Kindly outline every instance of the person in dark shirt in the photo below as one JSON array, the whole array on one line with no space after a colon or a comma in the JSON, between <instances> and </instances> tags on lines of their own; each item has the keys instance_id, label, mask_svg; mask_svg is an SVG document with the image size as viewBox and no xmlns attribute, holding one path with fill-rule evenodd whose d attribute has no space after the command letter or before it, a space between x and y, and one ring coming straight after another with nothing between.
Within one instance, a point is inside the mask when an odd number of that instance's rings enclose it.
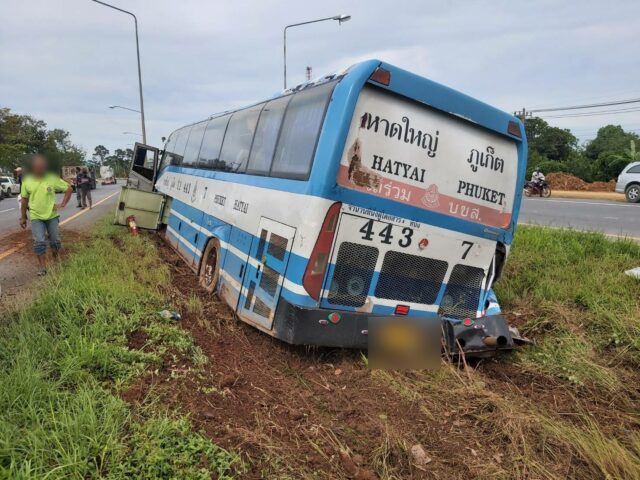
<instances>
[{"instance_id":1,"label":"person in dark shirt","mask_svg":"<svg viewBox=\"0 0 640 480\"><path fill-rule=\"evenodd\" d=\"M80 187L82 203L82 208L87 208L87 198L88 200L90 210L92 208L91 185L91 178L89 175L88 168L84 167L81 173L79 185Z\"/></svg>"},{"instance_id":2,"label":"person in dark shirt","mask_svg":"<svg viewBox=\"0 0 640 480\"><path fill-rule=\"evenodd\" d=\"M82 174L82 171L80 167L76 167L76 175L74 183L75 183L76 196L77 204L77 208L82 208L82 202L81 195L80 182Z\"/></svg>"}]
</instances>

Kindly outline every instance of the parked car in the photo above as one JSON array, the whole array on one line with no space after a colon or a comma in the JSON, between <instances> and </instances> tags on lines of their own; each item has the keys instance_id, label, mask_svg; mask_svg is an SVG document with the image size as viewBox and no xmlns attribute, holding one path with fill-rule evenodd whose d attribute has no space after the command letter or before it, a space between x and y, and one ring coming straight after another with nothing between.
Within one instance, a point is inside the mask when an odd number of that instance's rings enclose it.
<instances>
[{"instance_id":1,"label":"parked car","mask_svg":"<svg viewBox=\"0 0 640 480\"><path fill-rule=\"evenodd\" d=\"M626 166L618 177L616 185L615 191L619 193L624 193L628 202L635 203L640 202L640 162L634 162Z\"/></svg>"},{"instance_id":2,"label":"parked car","mask_svg":"<svg viewBox=\"0 0 640 480\"><path fill-rule=\"evenodd\" d=\"M3 193L5 197L10 197L13 195L18 195L20 192L20 185L15 182L12 177L6 176L0 176L0 189Z\"/></svg>"}]
</instances>

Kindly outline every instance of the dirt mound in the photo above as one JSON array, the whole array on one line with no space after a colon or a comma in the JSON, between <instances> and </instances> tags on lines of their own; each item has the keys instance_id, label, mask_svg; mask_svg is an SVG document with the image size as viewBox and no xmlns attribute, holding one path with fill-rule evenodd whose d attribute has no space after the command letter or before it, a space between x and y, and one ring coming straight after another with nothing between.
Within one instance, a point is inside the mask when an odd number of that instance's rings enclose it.
<instances>
[{"instance_id":1,"label":"dirt mound","mask_svg":"<svg viewBox=\"0 0 640 480\"><path fill-rule=\"evenodd\" d=\"M596 192L613 192L615 189L615 181L612 180L608 182L587 182L575 176L564 173L550 173L545 177L552 189L559 190L585 191Z\"/></svg>"}]
</instances>

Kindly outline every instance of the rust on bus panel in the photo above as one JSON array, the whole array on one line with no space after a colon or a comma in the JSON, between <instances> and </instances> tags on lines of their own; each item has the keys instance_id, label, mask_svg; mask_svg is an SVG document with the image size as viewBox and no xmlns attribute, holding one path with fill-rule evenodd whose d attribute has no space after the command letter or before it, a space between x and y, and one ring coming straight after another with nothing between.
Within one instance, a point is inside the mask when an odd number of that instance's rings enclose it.
<instances>
[{"instance_id":1,"label":"rust on bus panel","mask_svg":"<svg viewBox=\"0 0 640 480\"><path fill-rule=\"evenodd\" d=\"M360 141L357 137L354 142L350 147L348 153L349 162L348 177L351 182L357 186L362 187L368 187L374 189L378 189L380 182L380 178L376 174L369 171L362 163L362 151Z\"/></svg>"}]
</instances>

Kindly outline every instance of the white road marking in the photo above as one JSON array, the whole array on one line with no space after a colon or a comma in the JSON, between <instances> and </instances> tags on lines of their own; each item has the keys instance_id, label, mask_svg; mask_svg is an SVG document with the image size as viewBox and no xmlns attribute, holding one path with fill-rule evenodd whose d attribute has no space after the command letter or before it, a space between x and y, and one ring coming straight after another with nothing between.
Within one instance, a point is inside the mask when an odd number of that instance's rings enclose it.
<instances>
[{"instance_id":1,"label":"white road marking","mask_svg":"<svg viewBox=\"0 0 640 480\"><path fill-rule=\"evenodd\" d=\"M639 208L635 205L628 205L615 203L599 202L595 202L579 201L571 200L549 199L541 199L541 201L547 202L566 203L570 203L584 205L592 205L607 206L620 207L624 207Z\"/></svg>"},{"instance_id":2,"label":"white road marking","mask_svg":"<svg viewBox=\"0 0 640 480\"><path fill-rule=\"evenodd\" d=\"M11 209L0 210L0 213L4 213L10 211L18 209L16 208L9 208Z\"/></svg>"}]
</instances>

